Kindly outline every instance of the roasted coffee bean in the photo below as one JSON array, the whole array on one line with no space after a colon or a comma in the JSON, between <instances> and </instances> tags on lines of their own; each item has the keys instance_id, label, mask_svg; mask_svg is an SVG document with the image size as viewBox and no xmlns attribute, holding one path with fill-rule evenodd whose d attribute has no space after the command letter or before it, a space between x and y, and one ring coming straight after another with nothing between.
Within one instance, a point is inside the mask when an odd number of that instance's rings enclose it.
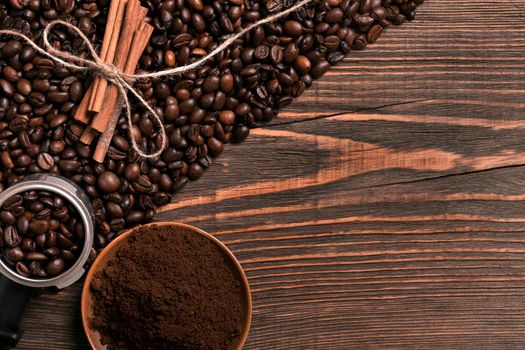
<instances>
[{"instance_id":1,"label":"roasted coffee bean","mask_svg":"<svg viewBox=\"0 0 525 350\"><path fill-rule=\"evenodd\" d=\"M202 176L204 170L198 163L194 162L189 166L188 173L188 177L193 180L195 180Z\"/></svg>"},{"instance_id":2,"label":"roasted coffee bean","mask_svg":"<svg viewBox=\"0 0 525 350\"><path fill-rule=\"evenodd\" d=\"M119 204L112 202L108 202L106 205L106 209L109 215L116 218L121 218L124 216L124 212L122 208L121 208Z\"/></svg>"},{"instance_id":3,"label":"roasted coffee bean","mask_svg":"<svg viewBox=\"0 0 525 350\"><path fill-rule=\"evenodd\" d=\"M6 251L6 257L10 260L14 262L17 262L23 260L25 257L25 255L21 248L17 246L18 247L11 248Z\"/></svg>"},{"instance_id":4,"label":"roasted coffee bean","mask_svg":"<svg viewBox=\"0 0 525 350\"><path fill-rule=\"evenodd\" d=\"M255 48L254 55L258 60L263 61L269 56L270 52L270 50L268 46L264 45L260 45Z\"/></svg>"},{"instance_id":5,"label":"roasted coffee bean","mask_svg":"<svg viewBox=\"0 0 525 350\"><path fill-rule=\"evenodd\" d=\"M108 193L117 191L120 187L121 186L121 182L118 176L114 173L109 171L104 171L98 178L97 182L98 186L103 192Z\"/></svg>"},{"instance_id":6,"label":"roasted coffee bean","mask_svg":"<svg viewBox=\"0 0 525 350\"><path fill-rule=\"evenodd\" d=\"M67 261L71 261L76 259L76 258L75 254L71 251L70 250L62 249L60 253L61 258Z\"/></svg>"},{"instance_id":7,"label":"roasted coffee bean","mask_svg":"<svg viewBox=\"0 0 525 350\"><path fill-rule=\"evenodd\" d=\"M289 35L293 37L296 37L301 35L303 31L303 27L301 23L297 21L293 20L289 20L284 23L284 29L287 35Z\"/></svg>"},{"instance_id":8,"label":"roasted coffee bean","mask_svg":"<svg viewBox=\"0 0 525 350\"><path fill-rule=\"evenodd\" d=\"M221 142L217 139L213 137L212 137L208 139L207 144L208 148L211 152L212 154L216 156L220 155L223 151L224 150L224 146L222 142Z\"/></svg>"},{"instance_id":9,"label":"roasted coffee bean","mask_svg":"<svg viewBox=\"0 0 525 350\"><path fill-rule=\"evenodd\" d=\"M29 220L26 216L22 215L18 217L18 218L16 221L16 228L21 234L25 235L29 229Z\"/></svg>"},{"instance_id":10,"label":"roasted coffee bean","mask_svg":"<svg viewBox=\"0 0 525 350\"><path fill-rule=\"evenodd\" d=\"M275 64L280 64L283 58L283 50L280 46L276 45L273 45L270 51L270 55L271 61Z\"/></svg>"},{"instance_id":11,"label":"roasted coffee bean","mask_svg":"<svg viewBox=\"0 0 525 350\"><path fill-rule=\"evenodd\" d=\"M22 241L22 237L13 226L8 226L4 228L3 233L3 239L5 244L9 247L15 247L19 245Z\"/></svg>"},{"instance_id":12,"label":"roasted coffee bean","mask_svg":"<svg viewBox=\"0 0 525 350\"><path fill-rule=\"evenodd\" d=\"M69 89L69 99L74 102L79 102L83 96L84 94L84 88L82 84L79 80L78 80L71 84L71 85Z\"/></svg>"},{"instance_id":13,"label":"roasted coffee bean","mask_svg":"<svg viewBox=\"0 0 525 350\"><path fill-rule=\"evenodd\" d=\"M17 81L16 84L17 89L22 95L27 96L32 93L32 85L30 81L26 79L22 78Z\"/></svg>"},{"instance_id":14,"label":"roasted coffee bean","mask_svg":"<svg viewBox=\"0 0 525 350\"><path fill-rule=\"evenodd\" d=\"M367 36L367 40L369 43L373 43L378 39L381 34L383 30L383 28L382 26L377 24L377 25L372 26L368 32Z\"/></svg>"},{"instance_id":15,"label":"roasted coffee bean","mask_svg":"<svg viewBox=\"0 0 525 350\"><path fill-rule=\"evenodd\" d=\"M299 54L299 48L293 43L289 43L285 48L283 54L283 62L288 64L294 62L297 57Z\"/></svg>"},{"instance_id":16,"label":"roasted coffee bean","mask_svg":"<svg viewBox=\"0 0 525 350\"><path fill-rule=\"evenodd\" d=\"M49 218L51 214L51 209L49 208L45 208L43 209L37 213L36 213L35 217L38 219L49 219ZM58 210L53 212L53 213L55 216L58 211Z\"/></svg>"},{"instance_id":17,"label":"roasted coffee bean","mask_svg":"<svg viewBox=\"0 0 525 350\"><path fill-rule=\"evenodd\" d=\"M327 61L332 65L334 65L338 63L344 59L344 55L342 52L338 51L334 51L327 54Z\"/></svg>"},{"instance_id":18,"label":"roasted coffee bean","mask_svg":"<svg viewBox=\"0 0 525 350\"><path fill-rule=\"evenodd\" d=\"M36 235L35 241L36 245L40 248L41 248L45 247L46 243L46 234L42 234L37 236Z\"/></svg>"},{"instance_id":19,"label":"roasted coffee bean","mask_svg":"<svg viewBox=\"0 0 525 350\"><path fill-rule=\"evenodd\" d=\"M6 199L2 205L2 208L9 210L14 207L21 205L23 201L23 197L20 195L15 195L11 197L7 199Z\"/></svg>"},{"instance_id":20,"label":"roasted coffee bean","mask_svg":"<svg viewBox=\"0 0 525 350\"><path fill-rule=\"evenodd\" d=\"M6 66L8 67L4 67L4 69L2 72L2 74L6 80L11 81L9 82L13 83L17 82L20 78L20 72L18 71L14 68L10 66Z\"/></svg>"},{"instance_id":21,"label":"roasted coffee bean","mask_svg":"<svg viewBox=\"0 0 525 350\"><path fill-rule=\"evenodd\" d=\"M233 133L234 139L237 142L241 142L245 140L249 134L249 129L245 126L241 124L235 128Z\"/></svg>"},{"instance_id":22,"label":"roasted coffee bean","mask_svg":"<svg viewBox=\"0 0 525 350\"><path fill-rule=\"evenodd\" d=\"M48 231L50 232L46 233L46 237L45 246L48 247L52 247L56 245L57 243L57 233L54 231Z\"/></svg>"},{"instance_id":23,"label":"roasted coffee bean","mask_svg":"<svg viewBox=\"0 0 525 350\"><path fill-rule=\"evenodd\" d=\"M150 179L145 175L141 175L132 185L135 190L142 193L147 193L151 191L152 189L152 185Z\"/></svg>"},{"instance_id":24,"label":"roasted coffee bean","mask_svg":"<svg viewBox=\"0 0 525 350\"><path fill-rule=\"evenodd\" d=\"M311 63L307 57L305 56L299 55L296 59L294 63L294 66L297 71L302 75L303 75L309 72L311 68Z\"/></svg>"},{"instance_id":25,"label":"roasted coffee bean","mask_svg":"<svg viewBox=\"0 0 525 350\"><path fill-rule=\"evenodd\" d=\"M323 60L318 63L311 69L310 74L312 78L316 79L320 77L325 73L327 72L330 67L330 65L328 61Z\"/></svg>"},{"instance_id":26,"label":"roasted coffee bean","mask_svg":"<svg viewBox=\"0 0 525 350\"><path fill-rule=\"evenodd\" d=\"M49 257L56 257L62 254L62 252L64 251L57 247L50 247L52 248L47 248L43 250L43 253Z\"/></svg>"},{"instance_id":27,"label":"roasted coffee bean","mask_svg":"<svg viewBox=\"0 0 525 350\"><path fill-rule=\"evenodd\" d=\"M3 210L1 211L0 212L0 222L1 220L3 224L8 225L12 225L16 223L16 218L14 214L11 211Z\"/></svg>"},{"instance_id":28,"label":"roasted coffee bean","mask_svg":"<svg viewBox=\"0 0 525 350\"><path fill-rule=\"evenodd\" d=\"M41 107L45 104L46 100L45 96L41 93L37 92L33 92L31 93L30 93L27 99L30 104L35 107Z\"/></svg>"},{"instance_id":29,"label":"roasted coffee bean","mask_svg":"<svg viewBox=\"0 0 525 350\"><path fill-rule=\"evenodd\" d=\"M57 275L63 271L65 267L65 263L63 259L61 258L55 258L50 261L50 262L46 264L45 270L48 275L52 276Z\"/></svg>"},{"instance_id":30,"label":"roasted coffee bean","mask_svg":"<svg viewBox=\"0 0 525 350\"><path fill-rule=\"evenodd\" d=\"M43 152L38 155L37 159L37 163L40 168L45 171L49 171L55 164L54 158L49 153Z\"/></svg>"},{"instance_id":31,"label":"roasted coffee bean","mask_svg":"<svg viewBox=\"0 0 525 350\"><path fill-rule=\"evenodd\" d=\"M28 238L24 238L26 239L23 239L20 245L21 249L26 252L33 252L35 251L37 247L36 242L32 239Z\"/></svg>"},{"instance_id":32,"label":"roasted coffee bean","mask_svg":"<svg viewBox=\"0 0 525 350\"><path fill-rule=\"evenodd\" d=\"M44 209L45 208L44 203L40 202L42 201L35 200L30 204L29 208L33 213L37 213Z\"/></svg>"},{"instance_id":33,"label":"roasted coffee bean","mask_svg":"<svg viewBox=\"0 0 525 350\"><path fill-rule=\"evenodd\" d=\"M29 268L22 262L18 261L15 268L16 270L16 272L22 276L27 277L29 276L30 272Z\"/></svg>"},{"instance_id":34,"label":"roasted coffee bean","mask_svg":"<svg viewBox=\"0 0 525 350\"><path fill-rule=\"evenodd\" d=\"M44 233L49 230L49 222L41 219L38 219L30 221L29 228L30 231L37 235Z\"/></svg>"},{"instance_id":35,"label":"roasted coffee bean","mask_svg":"<svg viewBox=\"0 0 525 350\"><path fill-rule=\"evenodd\" d=\"M36 261L40 261L47 260L47 256L45 254L37 252L31 252L27 254L26 253L25 259L30 260Z\"/></svg>"},{"instance_id":36,"label":"roasted coffee bean","mask_svg":"<svg viewBox=\"0 0 525 350\"><path fill-rule=\"evenodd\" d=\"M5 58L10 58L15 56L16 55L22 50L23 46L21 42L16 40L10 40L5 43L1 50L2 56Z\"/></svg>"},{"instance_id":37,"label":"roasted coffee bean","mask_svg":"<svg viewBox=\"0 0 525 350\"><path fill-rule=\"evenodd\" d=\"M38 277L46 277L47 275L47 274L43 268L41 267L40 262L36 261L32 261L29 265L29 269L31 273L32 274Z\"/></svg>"}]
</instances>

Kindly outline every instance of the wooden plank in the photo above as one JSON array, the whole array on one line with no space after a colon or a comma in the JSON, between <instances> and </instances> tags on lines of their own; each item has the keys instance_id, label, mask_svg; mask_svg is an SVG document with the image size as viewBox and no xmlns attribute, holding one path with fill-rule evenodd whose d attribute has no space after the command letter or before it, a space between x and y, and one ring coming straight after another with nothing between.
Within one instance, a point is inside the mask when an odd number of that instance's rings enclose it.
<instances>
[{"instance_id":1,"label":"wooden plank","mask_svg":"<svg viewBox=\"0 0 525 350\"><path fill-rule=\"evenodd\" d=\"M246 349L521 349L525 340L525 188L525 147L523 142L525 99L525 1L485 0L474 2L463 0L429 0L419 9L417 21L389 31L380 41L363 52L354 52L265 128L256 129L243 145L230 145L201 180L190 184L177 196L176 201L157 215L156 220L175 220L194 224L215 234L234 251L246 270L253 290L254 310L252 329ZM27 330L19 349L85 349L78 313L80 283L55 295L46 294L32 301L23 324Z\"/></svg>"}]
</instances>

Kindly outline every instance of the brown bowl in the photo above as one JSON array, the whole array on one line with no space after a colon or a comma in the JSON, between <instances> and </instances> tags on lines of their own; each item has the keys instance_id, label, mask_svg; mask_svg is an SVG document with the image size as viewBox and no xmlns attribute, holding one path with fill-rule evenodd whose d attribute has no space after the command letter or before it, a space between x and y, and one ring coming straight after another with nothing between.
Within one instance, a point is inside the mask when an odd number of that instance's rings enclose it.
<instances>
[{"instance_id":1,"label":"brown bowl","mask_svg":"<svg viewBox=\"0 0 525 350\"><path fill-rule=\"evenodd\" d=\"M161 223L153 223L137 227L129 230L123 233L109 244L99 255L91 267L86 277L82 291L81 304L81 309L82 321L84 330L92 349L99 350L106 349L106 346L101 343L99 332L91 328L90 325L93 313L92 304L93 303L91 290L90 286L95 273L104 269L110 259L112 259L118 250L121 243L140 227L146 227L154 225L184 228L209 239L217 245L229 258L229 262L238 273L237 278L242 284L243 293L239 296L241 302L243 313L242 318L243 326L243 330L240 336L234 342L230 350L238 350L242 349L248 335L251 322L252 308L251 293L247 278L239 262L230 250L216 238L204 231L189 225L171 222L163 222Z\"/></svg>"}]
</instances>

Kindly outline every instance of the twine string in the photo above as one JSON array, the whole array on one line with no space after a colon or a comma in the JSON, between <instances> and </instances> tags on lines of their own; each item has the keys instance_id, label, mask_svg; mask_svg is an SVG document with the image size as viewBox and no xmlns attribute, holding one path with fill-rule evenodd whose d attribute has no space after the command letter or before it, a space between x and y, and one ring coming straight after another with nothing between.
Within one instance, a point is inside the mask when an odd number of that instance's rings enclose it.
<instances>
[{"instance_id":1,"label":"twine string","mask_svg":"<svg viewBox=\"0 0 525 350\"><path fill-rule=\"evenodd\" d=\"M44 48L40 47L31 39L22 33L11 30L0 30L0 35L7 35L17 37L23 40L40 54L73 71L88 71L100 76L112 83L118 88L120 96L122 97L128 124L128 133L134 150L140 157L151 159L159 156L167 146L168 142L164 126L161 118L152 107L131 84L138 79L145 78L157 78L171 76L197 68L228 47L238 39L248 32L261 25L273 22L316 0L302 0L286 10L267 17L251 24L234 34L229 36L219 45L209 53L193 63L182 66L156 72L150 72L139 74L127 74L119 70L114 65L103 62L90 41L80 29L68 22L61 20L54 20L45 27L42 37ZM132 133L133 124L132 119L131 106L127 95L128 91L132 93L135 97L152 115L161 136L161 144L158 150L152 153L146 153L141 149ZM61 25L73 31L82 40L89 51L92 60L86 59L65 51L56 49L50 42L49 37L52 30L56 25Z\"/></svg>"}]
</instances>

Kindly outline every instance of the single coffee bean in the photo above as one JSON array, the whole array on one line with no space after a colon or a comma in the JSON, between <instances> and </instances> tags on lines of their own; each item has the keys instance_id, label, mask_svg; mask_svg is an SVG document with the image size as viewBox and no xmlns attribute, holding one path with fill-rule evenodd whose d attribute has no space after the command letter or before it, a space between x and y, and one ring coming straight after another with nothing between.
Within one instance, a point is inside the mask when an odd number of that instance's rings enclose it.
<instances>
[{"instance_id":1,"label":"single coffee bean","mask_svg":"<svg viewBox=\"0 0 525 350\"><path fill-rule=\"evenodd\" d=\"M46 277L47 275L47 274L43 268L41 267L40 262L36 261L32 261L29 265L29 269L31 273L32 274L38 277Z\"/></svg>"},{"instance_id":2,"label":"single coffee bean","mask_svg":"<svg viewBox=\"0 0 525 350\"><path fill-rule=\"evenodd\" d=\"M45 171L49 171L55 164L54 158L49 153L43 152L38 155L37 159L37 163L40 168Z\"/></svg>"},{"instance_id":3,"label":"single coffee bean","mask_svg":"<svg viewBox=\"0 0 525 350\"><path fill-rule=\"evenodd\" d=\"M303 27L300 22L293 20L289 20L284 23L284 29L287 35L289 35L293 37L296 37L301 35L303 31Z\"/></svg>"},{"instance_id":4,"label":"single coffee bean","mask_svg":"<svg viewBox=\"0 0 525 350\"><path fill-rule=\"evenodd\" d=\"M32 91L32 85L30 81L26 79L19 79L16 83L17 90L23 95L26 96L30 95Z\"/></svg>"},{"instance_id":5,"label":"single coffee bean","mask_svg":"<svg viewBox=\"0 0 525 350\"><path fill-rule=\"evenodd\" d=\"M283 58L283 50L280 46L276 45L275 45L271 47L270 55L271 61L275 64L280 64Z\"/></svg>"},{"instance_id":6,"label":"single coffee bean","mask_svg":"<svg viewBox=\"0 0 525 350\"><path fill-rule=\"evenodd\" d=\"M64 251L57 247L50 247L52 248L47 248L43 250L43 253L49 257L56 257L62 254L62 252Z\"/></svg>"},{"instance_id":7,"label":"single coffee bean","mask_svg":"<svg viewBox=\"0 0 525 350\"><path fill-rule=\"evenodd\" d=\"M28 238L24 238L26 239L23 239L20 245L21 249L26 252L33 252L35 251L37 247L36 242L32 239Z\"/></svg>"},{"instance_id":8,"label":"single coffee bean","mask_svg":"<svg viewBox=\"0 0 525 350\"><path fill-rule=\"evenodd\" d=\"M296 59L299 54L299 48L293 43L289 43L285 48L283 54L283 62L287 64L292 63Z\"/></svg>"},{"instance_id":9,"label":"single coffee bean","mask_svg":"<svg viewBox=\"0 0 525 350\"><path fill-rule=\"evenodd\" d=\"M1 212L0 210L0 219L4 224L9 225L13 225L16 223L16 219L15 215L11 212L6 210L2 210Z\"/></svg>"},{"instance_id":10,"label":"single coffee bean","mask_svg":"<svg viewBox=\"0 0 525 350\"><path fill-rule=\"evenodd\" d=\"M6 255L8 259L14 262L17 262L23 260L25 257L25 255L21 248L17 246L18 247L11 248L6 251Z\"/></svg>"},{"instance_id":11,"label":"single coffee bean","mask_svg":"<svg viewBox=\"0 0 525 350\"><path fill-rule=\"evenodd\" d=\"M18 274L22 275L20 276L28 277L30 273L30 272L29 268L23 263L24 262L18 261L15 268Z\"/></svg>"},{"instance_id":12,"label":"single coffee bean","mask_svg":"<svg viewBox=\"0 0 525 350\"><path fill-rule=\"evenodd\" d=\"M255 48L254 55L258 60L263 61L269 56L270 52L270 50L268 46L264 45L260 45Z\"/></svg>"},{"instance_id":13,"label":"single coffee bean","mask_svg":"<svg viewBox=\"0 0 525 350\"><path fill-rule=\"evenodd\" d=\"M105 171L98 177L97 182L98 186L103 192L108 193L117 191L120 187L121 186L121 182L118 176L114 173L109 171Z\"/></svg>"},{"instance_id":14,"label":"single coffee bean","mask_svg":"<svg viewBox=\"0 0 525 350\"><path fill-rule=\"evenodd\" d=\"M17 230L12 226L8 226L4 228L3 233L3 239L5 244L9 247L15 247L19 245L22 241L22 236L18 234Z\"/></svg>"},{"instance_id":15,"label":"single coffee bean","mask_svg":"<svg viewBox=\"0 0 525 350\"><path fill-rule=\"evenodd\" d=\"M35 242L38 247L41 248L45 247L47 240L46 234L39 234L41 235L37 235L35 239Z\"/></svg>"},{"instance_id":16,"label":"single coffee bean","mask_svg":"<svg viewBox=\"0 0 525 350\"><path fill-rule=\"evenodd\" d=\"M301 75L303 75L309 72L311 68L311 63L307 57L300 55L295 59L294 66Z\"/></svg>"},{"instance_id":17,"label":"single coffee bean","mask_svg":"<svg viewBox=\"0 0 525 350\"><path fill-rule=\"evenodd\" d=\"M63 271L65 267L65 263L63 259L61 258L55 258L50 261L50 262L46 264L45 270L48 275L53 276L57 275Z\"/></svg>"},{"instance_id":18,"label":"single coffee bean","mask_svg":"<svg viewBox=\"0 0 525 350\"><path fill-rule=\"evenodd\" d=\"M344 14L340 7L336 7L331 9L325 14L325 21L328 23L336 23L342 21Z\"/></svg>"},{"instance_id":19,"label":"single coffee bean","mask_svg":"<svg viewBox=\"0 0 525 350\"><path fill-rule=\"evenodd\" d=\"M20 195L15 195L11 197L7 199L6 199L2 205L2 208L9 210L14 207L17 206L21 205L23 201L23 197Z\"/></svg>"},{"instance_id":20,"label":"single coffee bean","mask_svg":"<svg viewBox=\"0 0 525 350\"><path fill-rule=\"evenodd\" d=\"M1 51L3 57L6 58L10 58L15 56L16 55L22 50L23 46L21 42L17 40L11 40L6 42Z\"/></svg>"},{"instance_id":21,"label":"single coffee bean","mask_svg":"<svg viewBox=\"0 0 525 350\"><path fill-rule=\"evenodd\" d=\"M373 43L377 41L383 30L383 27L379 25L373 25L368 32L367 36L367 40L369 43Z\"/></svg>"},{"instance_id":22,"label":"single coffee bean","mask_svg":"<svg viewBox=\"0 0 525 350\"><path fill-rule=\"evenodd\" d=\"M49 219L49 218L51 215L51 209L49 208L45 208L43 209L37 213L36 213L35 217L38 219ZM55 214L59 211L57 210L52 214L57 215Z\"/></svg>"},{"instance_id":23,"label":"single coffee bean","mask_svg":"<svg viewBox=\"0 0 525 350\"><path fill-rule=\"evenodd\" d=\"M152 185L150 180L146 175L142 175L134 182L133 183L133 188L137 191L143 193L147 193L151 191L152 189Z\"/></svg>"},{"instance_id":24,"label":"single coffee bean","mask_svg":"<svg viewBox=\"0 0 525 350\"><path fill-rule=\"evenodd\" d=\"M28 217L22 215L17 218L16 227L19 233L24 235L28 232L29 228L29 225L30 221Z\"/></svg>"},{"instance_id":25,"label":"single coffee bean","mask_svg":"<svg viewBox=\"0 0 525 350\"><path fill-rule=\"evenodd\" d=\"M47 260L47 256L45 254L37 252L31 252L25 255L27 256L25 257L27 260L40 261Z\"/></svg>"},{"instance_id":26,"label":"single coffee bean","mask_svg":"<svg viewBox=\"0 0 525 350\"><path fill-rule=\"evenodd\" d=\"M72 247L74 243L68 238L63 234L61 233L57 235L57 242L58 246L65 248L70 248Z\"/></svg>"},{"instance_id":27,"label":"single coffee bean","mask_svg":"<svg viewBox=\"0 0 525 350\"><path fill-rule=\"evenodd\" d=\"M314 66L310 72L310 74L312 77L312 78L316 79L320 77L325 73L327 72L330 67L330 65L328 61L322 60L324 61L321 61Z\"/></svg>"},{"instance_id":28,"label":"single coffee bean","mask_svg":"<svg viewBox=\"0 0 525 350\"><path fill-rule=\"evenodd\" d=\"M30 231L37 235L44 233L49 230L49 222L45 220L40 219L30 220L29 229Z\"/></svg>"},{"instance_id":29,"label":"single coffee bean","mask_svg":"<svg viewBox=\"0 0 525 350\"><path fill-rule=\"evenodd\" d=\"M12 96L14 94L15 90L13 86L9 81L4 79L0 79L0 91L4 93L4 94L8 96Z\"/></svg>"},{"instance_id":30,"label":"single coffee bean","mask_svg":"<svg viewBox=\"0 0 525 350\"><path fill-rule=\"evenodd\" d=\"M216 156L220 155L223 151L224 150L224 146L222 142L221 142L217 139L213 137L212 137L208 139L207 144L208 148L211 152L212 154Z\"/></svg>"},{"instance_id":31,"label":"single coffee bean","mask_svg":"<svg viewBox=\"0 0 525 350\"><path fill-rule=\"evenodd\" d=\"M18 71L14 68L10 66L5 66L2 72L3 77L10 82L14 83L20 80L20 72Z\"/></svg>"}]
</instances>

